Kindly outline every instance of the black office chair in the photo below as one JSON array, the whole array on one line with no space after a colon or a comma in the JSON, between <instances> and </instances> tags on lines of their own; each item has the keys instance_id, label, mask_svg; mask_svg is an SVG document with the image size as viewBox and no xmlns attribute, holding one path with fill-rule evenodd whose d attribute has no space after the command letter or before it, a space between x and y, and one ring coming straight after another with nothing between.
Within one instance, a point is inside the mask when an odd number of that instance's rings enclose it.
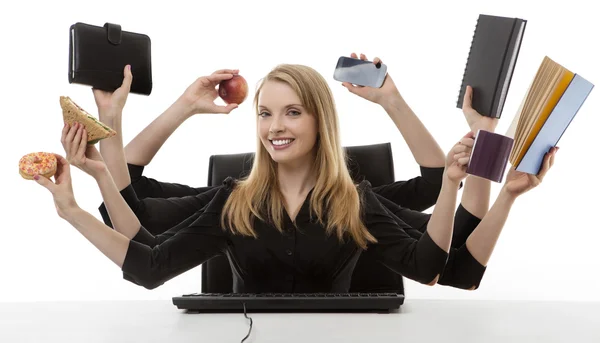
<instances>
[{"instance_id":1,"label":"black office chair","mask_svg":"<svg viewBox=\"0 0 600 343\"><path fill-rule=\"evenodd\" d=\"M390 143L345 147L348 158L348 167L355 183L367 179L374 187L395 182L395 178L392 152ZM404 294L403 278L378 262L368 251L362 254L357 263L351 282L350 292L392 292ZM246 176L251 171L254 153L239 153L241 154L211 155L209 162L208 186L218 186L229 176L239 178ZM201 292L206 293L229 293L233 291L233 284L232 273L228 259L224 256L217 256L202 264L202 279Z\"/></svg>"}]
</instances>

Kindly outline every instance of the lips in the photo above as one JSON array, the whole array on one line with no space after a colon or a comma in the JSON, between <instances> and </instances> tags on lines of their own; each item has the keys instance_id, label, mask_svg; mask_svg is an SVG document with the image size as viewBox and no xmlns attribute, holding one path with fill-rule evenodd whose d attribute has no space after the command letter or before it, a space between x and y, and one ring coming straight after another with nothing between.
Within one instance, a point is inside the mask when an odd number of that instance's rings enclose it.
<instances>
[{"instance_id":1,"label":"lips","mask_svg":"<svg viewBox=\"0 0 600 343\"><path fill-rule=\"evenodd\" d=\"M270 140L272 146L275 150L279 150L284 149L290 146L295 140L296 139L288 138L283 138L281 139L276 139Z\"/></svg>"},{"instance_id":2,"label":"lips","mask_svg":"<svg viewBox=\"0 0 600 343\"><path fill-rule=\"evenodd\" d=\"M277 139L271 140L271 142L273 145L280 146L287 145L291 143L294 139L286 138L288 139Z\"/></svg>"}]
</instances>

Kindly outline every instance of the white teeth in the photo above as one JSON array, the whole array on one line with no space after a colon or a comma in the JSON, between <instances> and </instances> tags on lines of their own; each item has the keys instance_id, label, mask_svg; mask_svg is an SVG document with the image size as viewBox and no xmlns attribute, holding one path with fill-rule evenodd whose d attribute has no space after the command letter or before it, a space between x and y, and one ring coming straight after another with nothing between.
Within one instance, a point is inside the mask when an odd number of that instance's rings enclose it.
<instances>
[{"instance_id":1,"label":"white teeth","mask_svg":"<svg viewBox=\"0 0 600 343\"><path fill-rule=\"evenodd\" d=\"M275 145L285 145L290 143L293 141L290 139L286 139L288 140L274 140L271 142Z\"/></svg>"}]
</instances>

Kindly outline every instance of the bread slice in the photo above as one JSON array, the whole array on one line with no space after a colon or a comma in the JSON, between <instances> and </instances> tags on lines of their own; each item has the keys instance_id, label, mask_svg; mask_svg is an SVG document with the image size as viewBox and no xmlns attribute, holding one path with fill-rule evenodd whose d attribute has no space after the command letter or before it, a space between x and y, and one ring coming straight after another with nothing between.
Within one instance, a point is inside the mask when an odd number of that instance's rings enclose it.
<instances>
[{"instance_id":1,"label":"bread slice","mask_svg":"<svg viewBox=\"0 0 600 343\"><path fill-rule=\"evenodd\" d=\"M70 125L76 122L83 124L87 132L88 144L92 145L103 139L112 137L116 135L116 131L107 126L94 117L79 106L71 99L67 96L60 96L60 103L63 113L63 120Z\"/></svg>"}]
</instances>

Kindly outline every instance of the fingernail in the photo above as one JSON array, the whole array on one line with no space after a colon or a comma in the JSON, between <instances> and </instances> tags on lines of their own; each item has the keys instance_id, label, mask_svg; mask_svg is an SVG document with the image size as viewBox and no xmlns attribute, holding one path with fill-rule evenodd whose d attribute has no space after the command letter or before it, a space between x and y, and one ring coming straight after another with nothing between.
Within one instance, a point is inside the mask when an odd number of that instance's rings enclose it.
<instances>
[{"instance_id":1,"label":"fingernail","mask_svg":"<svg viewBox=\"0 0 600 343\"><path fill-rule=\"evenodd\" d=\"M131 70L131 65L129 65L127 66L128 70Z\"/></svg>"},{"instance_id":2,"label":"fingernail","mask_svg":"<svg viewBox=\"0 0 600 343\"><path fill-rule=\"evenodd\" d=\"M38 180L39 179L39 175L34 175L33 179L34 177L34 180Z\"/></svg>"}]
</instances>

